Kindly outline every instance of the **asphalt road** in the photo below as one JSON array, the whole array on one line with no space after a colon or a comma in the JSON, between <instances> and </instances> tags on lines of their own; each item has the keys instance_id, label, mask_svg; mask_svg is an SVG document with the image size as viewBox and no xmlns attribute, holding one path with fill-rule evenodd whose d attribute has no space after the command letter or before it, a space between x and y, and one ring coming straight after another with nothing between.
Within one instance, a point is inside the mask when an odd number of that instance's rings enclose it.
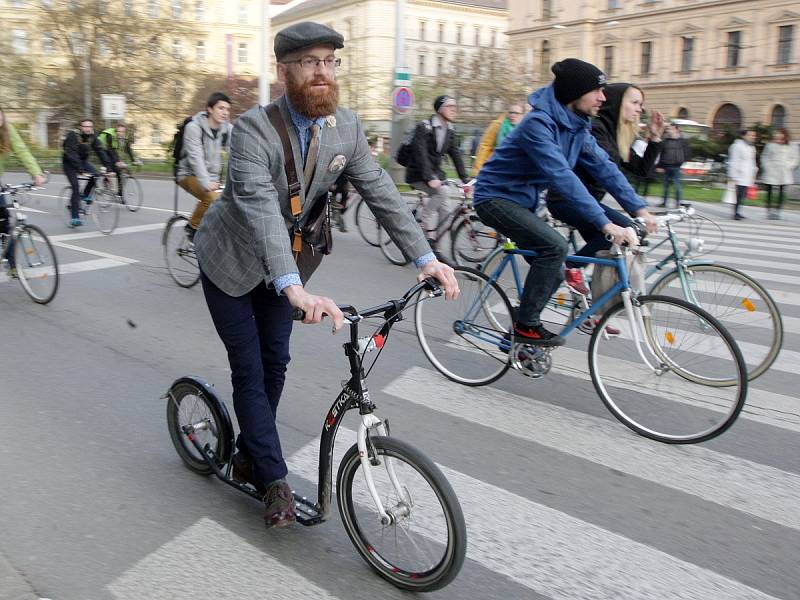
<instances>
[{"instance_id":1,"label":"asphalt road","mask_svg":"<svg viewBox=\"0 0 800 600\"><path fill-rule=\"evenodd\" d=\"M144 181L145 203L139 213L124 212L113 236L98 235L91 221L80 231L67 230L56 198L64 180L56 176L29 206L29 219L53 236L65 272L56 300L44 307L33 304L16 283L0 276L3 360L0 381L0 531L0 553L37 596L58 600L173 598L399 598L407 596L376 577L354 551L335 510L333 520L318 527L265 531L258 503L213 479L200 477L184 468L169 439L162 395L177 377L193 373L213 383L223 399L231 396L226 354L212 326L199 288L187 290L174 285L164 268L160 232L173 210L172 182ZM796 263L799 218L773 223L751 208L748 221L733 223L725 206L699 206L725 228L726 243L713 257L751 272L775 294L787 325L784 350L775 367L752 385L755 395L783 408L764 420L749 408L723 436L698 446L668 446L645 440L623 427L606 411L589 382L557 371L537 381L511 373L487 388L465 388L444 380L421 355L411 323L401 323L369 379L371 394L397 437L413 444L441 465L464 507L469 534L468 558L457 580L430 598L733 599L800 599L800 411L797 404L800 301ZM348 371L340 336L331 336L329 327L295 326L291 365L278 419L285 453L292 465L291 484L313 495L313 451L325 415ZM398 296L414 282L414 269L392 266L353 231L336 234L335 250L313 279L310 289L364 307ZM570 356L583 355L586 337L570 342ZM10 598L11 584L4 589L0 568L0 599ZM188 211L193 203L182 193L179 209ZM348 416L343 425L355 430L358 419Z\"/></svg>"}]
</instances>

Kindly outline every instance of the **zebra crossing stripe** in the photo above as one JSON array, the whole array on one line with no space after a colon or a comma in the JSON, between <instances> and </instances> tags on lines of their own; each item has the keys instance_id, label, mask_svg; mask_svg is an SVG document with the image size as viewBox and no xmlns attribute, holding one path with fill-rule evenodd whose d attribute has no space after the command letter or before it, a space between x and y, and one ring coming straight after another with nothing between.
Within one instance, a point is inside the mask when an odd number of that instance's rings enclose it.
<instances>
[{"instance_id":1,"label":"zebra crossing stripe","mask_svg":"<svg viewBox=\"0 0 800 600\"><path fill-rule=\"evenodd\" d=\"M86 232L62 234L51 236L51 242L61 242L77 240L108 237L109 236L98 231L88 231ZM113 230L113 235L133 233L137 233L156 230L163 230L166 223L147 224L116 228Z\"/></svg>"},{"instance_id":2,"label":"zebra crossing stripe","mask_svg":"<svg viewBox=\"0 0 800 600\"><path fill-rule=\"evenodd\" d=\"M454 489L464 512L468 533L467 558L530 589L554 599L591 598L595 600L619 600L622 590L635 590L636 600L695 600L699 598L724 598L728 600L765 600L773 597L745 585L646 545L535 502L442 465L438 465ZM287 461L289 472L311 480L317 479L318 438L303 447ZM354 431L339 428L336 457L340 455L356 440ZM425 519L424 515L415 512L414 519ZM424 396L436 394L426 388ZM486 510L490 507L502 507L502 510ZM520 515L512 519L507 515Z\"/></svg>"},{"instance_id":3,"label":"zebra crossing stripe","mask_svg":"<svg viewBox=\"0 0 800 600\"><path fill-rule=\"evenodd\" d=\"M702 446L668 446L650 441L631 432L616 421L595 417L489 387L472 388L449 382L437 373L420 367L413 367L384 388L385 393L467 421L635 476L793 529L800 530L800 513L797 509L797 499L800 495L800 476L772 467L712 451ZM707 597L726 597L713 594Z\"/></svg>"},{"instance_id":4,"label":"zebra crossing stripe","mask_svg":"<svg viewBox=\"0 0 800 600\"><path fill-rule=\"evenodd\" d=\"M202 518L173 539L140 561L107 587L116 600L193 600L227 598L261 598L269 596L268 591L275 590L272 596L290 600L304 600L309 599L336 600L336 596L332 595L286 565L209 518Z\"/></svg>"}]
</instances>

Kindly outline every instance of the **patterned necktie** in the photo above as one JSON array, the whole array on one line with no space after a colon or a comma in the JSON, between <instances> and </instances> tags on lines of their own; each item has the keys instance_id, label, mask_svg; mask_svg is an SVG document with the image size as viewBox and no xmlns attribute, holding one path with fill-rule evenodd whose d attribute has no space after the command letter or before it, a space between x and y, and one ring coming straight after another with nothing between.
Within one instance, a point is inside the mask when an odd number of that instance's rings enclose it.
<instances>
[{"instance_id":1,"label":"patterned necktie","mask_svg":"<svg viewBox=\"0 0 800 600\"><path fill-rule=\"evenodd\" d=\"M307 188L309 187L317 160L319 150L320 136L320 126L316 123L311 126L312 135L306 158L306 163L304 169L304 180Z\"/></svg>"}]
</instances>

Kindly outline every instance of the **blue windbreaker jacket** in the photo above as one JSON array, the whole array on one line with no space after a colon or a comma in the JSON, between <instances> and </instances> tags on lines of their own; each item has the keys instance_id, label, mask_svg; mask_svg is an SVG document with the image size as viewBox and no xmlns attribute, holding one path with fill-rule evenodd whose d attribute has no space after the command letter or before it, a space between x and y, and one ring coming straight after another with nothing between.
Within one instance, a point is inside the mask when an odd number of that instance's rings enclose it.
<instances>
[{"instance_id":1,"label":"blue windbreaker jacket","mask_svg":"<svg viewBox=\"0 0 800 600\"><path fill-rule=\"evenodd\" d=\"M572 170L578 163L630 213L646 206L604 150L599 147L591 133L590 120L571 111L555 99L552 86L547 86L530 94L529 101L534 107L495 150L479 172L475 186L473 201L476 205L491 199L506 199L517 203L524 207L535 210L540 192L548 188L557 190L563 197L577 204L595 227L600 229L609 222L603 210Z\"/></svg>"}]
</instances>

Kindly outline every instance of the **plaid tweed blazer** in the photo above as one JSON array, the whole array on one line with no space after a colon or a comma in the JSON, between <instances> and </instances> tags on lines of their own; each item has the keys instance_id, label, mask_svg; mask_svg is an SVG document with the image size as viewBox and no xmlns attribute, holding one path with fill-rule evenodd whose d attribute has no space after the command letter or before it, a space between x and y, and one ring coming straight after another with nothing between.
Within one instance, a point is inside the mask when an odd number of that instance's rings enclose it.
<instances>
[{"instance_id":1,"label":"plaid tweed blazer","mask_svg":"<svg viewBox=\"0 0 800 600\"><path fill-rule=\"evenodd\" d=\"M227 179L223 194L208 210L195 237L195 247L200 265L206 276L226 294L236 297L246 294L263 281L270 283L277 277L298 271L291 249L289 231L293 224L281 142L263 107L255 106L237 118L232 129ZM335 125L329 118L322 130L318 157L310 188L302 180L303 168L298 137L291 121L285 96L276 101L287 124L298 175L301 179L302 219L311 207L311 200L326 192L343 172L408 259L415 259L431 251L421 230L390 177L374 160L357 114L341 107L335 112Z\"/></svg>"}]
</instances>

